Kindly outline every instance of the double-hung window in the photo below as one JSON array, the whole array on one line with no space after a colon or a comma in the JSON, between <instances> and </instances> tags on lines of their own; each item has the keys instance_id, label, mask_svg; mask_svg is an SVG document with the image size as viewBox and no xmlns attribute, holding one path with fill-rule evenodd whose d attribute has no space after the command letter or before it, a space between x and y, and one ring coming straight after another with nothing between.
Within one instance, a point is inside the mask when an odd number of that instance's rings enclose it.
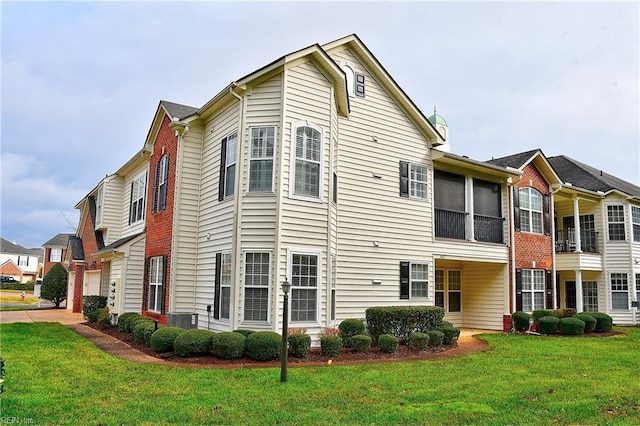
<instances>
[{"instance_id":1,"label":"double-hung window","mask_svg":"<svg viewBox=\"0 0 640 426\"><path fill-rule=\"evenodd\" d=\"M52 262L61 262L62 260L62 249L60 248L51 248L50 251L49 261Z\"/></svg>"},{"instance_id":2,"label":"double-hung window","mask_svg":"<svg viewBox=\"0 0 640 426\"><path fill-rule=\"evenodd\" d=\"M231 272L232 270L232 258L231 253L222 253L221 257L220 280L220 319L230 319L231 288L232 276Z\"/></svg>"},{"instance_id":3,"label":"double-hung window","mask_svg":"<svg viewBox=\"0 0 640 426\"><path fill-rule=\"evenodd\" d=\"M314 198L320 198L321 167L322 153L322 132L320 128L312 124L301 124L293 127L294 131L293 170L293 195Z\"/></svg>"},{"instance_id":4,"label":"double-hung window","mask_svg":"<svg viewBox=\"0 0 640 426\"><path fill-rule=\"evenodd\" d=\"M632 206L631 209L632 220L633 236L633 241L636 242L640 242L640 207L634 206Z\"/></svg>"},{"instance_id":5,"label":"double-hung window","mask_svg":"<svg viewBox=\"0 0 640 426\"><path fill-rule=\"evenodd\" d=\"M531 312L540 309L544 309L544 297L545 271L536 269L522 269L522 310L526 312Z\"/></svg>"},{"instance_id":6,"label":"double-hung window","mask_svg":"<svg viewBox=\"0 0 640 426\"><path fill-rule=\"evenodd\" d=\"M519 189L520 225L521 231L542 234L543 232L543 201L542 194L534 188L530 187L527 187Z\"/></svg>"},{"instance_id":7,"label":"double-hung window","mask_svg":"<svg viewBox=\"0 0 640 426\"><path fill-rule=\"evenodd\" d=\"M583 304L585 312L598 312L598 300L597 281L583 281Z\"/></svg>"},{"instance_id":8,"label":"double-hung window","mask_svg":"<svg viewBox=\"0 0 640 426\"><path fill-rule=\"evenodd\" d=\"M266 252L261 253L255 252L250 252L245 254L245 271L244 306L244 313L243 317L245 321L267 321L268 316L269 296L270 258L270 253Z\"/></svg>"},{"instance_id":9,"label":"double-hung window","mask_svg":"<svg viewBox=\"0 0 640 426\"><path fill-rule=\"evenodd\" d=\"M635 300L640 302L640 274L635 274L635 282L636 294L636 298Z\"/></svg>"},{"instance_id":10,"label":"double-hung window","mask_svg":"<svg viewBox=\"0 0 640 426\"><path fill-rule=\"evenodd\" d=\"M145 198L146 186L146 173L143 173L134 179L131 183L131 188L129 225L144 219Z\"/></svg>"},{"instance_id":11,"label":"double-hung window","mask_svg":"<svg viewBox=\"0 0 640 426\"><path fill-rule=\"evenodd\" d=\"M162 308L163 291L162 290L164 279L163 275L164 273L164 260L163 256L158 256L149 258L149 287L148 310L155 312L161 312Z\"/></svg>"},{"instance_id":12,"label":"double-hung window","mask_svg":"<svg viewBox=\"0 0 640 426\"><path fill-rule=\"evenodd\" d=\"M461 312L461 271L457 270L435 270L435 305L444 308L448 312Z\"/></svg>"},{"instance_id":13,"label":"double-hung window","mask_svg":"<svg viewBox=\"0 0 640 426\"><path fill-rule=\"evenodd\" d=\"M222 139L221 146L220 171L218 194L218 200L221 201L227 197L233 195L235 190L235 179L237 155L237 131Z\"/></svg>"},{"instance_id":14,"label":"double-hung window","mask_svg":"<svg viewBox=\"0 0 640 426\"><path fill-rule=\"evenodd\" d=\"M319 256L314 254L292 253L291 258L291 322L313 322L317 321L317 300L319 275L318 260Z\"/></svg>"},{"instance_id":15,"label":"double-hung window","mask_svg":"<svg viewBox=\"0 0 640 426\"><path fill-rule=\"evenodd\" d=\"M103 187L100 187L97 194L96 201L96 224L100 223L102 221L103 199L103 193L104 195Z\"/></svg>"},{"instance_id":16,"label":"double-hung window","mask_svg":"<svg viewBox=\"0 0 640 426\"><path fill-rule=\"evenodd\" d=\"M428 298L428 264L411 263L410 267L411 271L410 290L411 298Z\"/></svg>"},{"instance_id":17,"label":"double-hung window","mask_svg":"<svg viewBox=\"0 0 640 426\"><path fill-rule=\"evenodd\" d=\"M428 168L424 165L400 161L400 196L422 199L426 200L428 195L427 189L428 177Z\"/></svg>"},{"instance_id":18,"label":"double-hung window","mask_svg":"<svg viewBox=\"0 0 640 426\"><path fill-rule=\"evenodd\" d=\"M275 132L275 127L270 126L268 127L257 127L251 128L250 170L249 177L249 192L268 192L272 191L274 156Z\"/></svg>"},{"instance_id":19,"label":"double-hung window","mask_svg":"<svg viewBox=\"0 0 640 426\"><path fill-rule=\"evenodd\" d=\"M607 213L608 233L610 241L621 241L625 240L624 208L623 205L607 205Z\"/></svg>"},{"instance_id":20,"label":"double-hung window","mask_svg":"<svg viewBox=\"0 0 640 426\"><path fill-rule=\"evenodd\" d=\"M154 211L160 211L164 210L166 206L167 196L168 179L169 163L169 155L165 154L156 165L156 192L154 195Z\"/></svg>"},{"instance_id":21,"label":"double-hung window","mask_svg":"<svg viewBox=\"0 0 640 426\"><path fill-rule=\"evenodd\" d=\"M628 284L628 278L626 273L611 273L610 279L611 287L611 310L628 310L629 306L628 299L629 301L628 292L629 291Z\"/></svg>"}]
</instances>

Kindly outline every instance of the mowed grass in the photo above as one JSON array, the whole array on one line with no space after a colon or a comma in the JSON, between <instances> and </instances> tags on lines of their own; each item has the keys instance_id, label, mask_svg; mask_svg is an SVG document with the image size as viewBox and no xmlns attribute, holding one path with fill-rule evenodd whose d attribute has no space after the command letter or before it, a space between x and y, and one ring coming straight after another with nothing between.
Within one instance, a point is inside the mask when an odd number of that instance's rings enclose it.
<instances>
[{"instance_id":1,"label":"mowed grass","mask_svg":"<svg viewBox=\"0 0 640 426\"><path fill-rule=\"evenodd\" d=\"M608 338L542 337L511 335L483 335L491 346L487 352L437 360L348 366L290 367L288 383L279 383L279 368L232 369L228 370L162 366L127 362L100 351L93 344L64 327L56 324L2 324L0 337L2 356L6 361L5 392L0 400L1 418L30 419L36 424L131 425L203 424L389 425L393 424L558 425L640 425L640 328L622 328L624 334Z\"/></svg>"},{"instance_id":2,"label":"mowed grass","mask_svg":"<svg viewBox=\"0 0 640 426\"><path fill-rule=\"evenodd\" d=\"M22 290L10 290L2 289L0 292L0 303L16 303L33 304L37 304L39 299L33 295L33 292L25 292L25 300L22 299Z\"/></svg>"}]
</instances>

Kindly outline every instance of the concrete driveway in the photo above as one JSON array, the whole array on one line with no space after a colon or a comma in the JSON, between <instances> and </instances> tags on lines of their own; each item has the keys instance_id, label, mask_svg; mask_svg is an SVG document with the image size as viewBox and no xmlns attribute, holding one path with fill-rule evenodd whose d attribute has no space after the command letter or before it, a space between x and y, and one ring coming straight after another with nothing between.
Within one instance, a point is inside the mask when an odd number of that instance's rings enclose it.
<instances>
[{"instance_id":1,"label":"concrete driveway","mask_svg":"<svg viewBox=\"0 0 640 426\"><path fill-rule=\"evenodd\" d=\"M0 324L5 323L11 323L22 322L26 323L33 322L57 322L65 325L74 324L85 322L85 320L82 313L72 313L71 311L64 309L41 309L37 310L9 311L0 311Z\"/></svg>"}]
</instances>

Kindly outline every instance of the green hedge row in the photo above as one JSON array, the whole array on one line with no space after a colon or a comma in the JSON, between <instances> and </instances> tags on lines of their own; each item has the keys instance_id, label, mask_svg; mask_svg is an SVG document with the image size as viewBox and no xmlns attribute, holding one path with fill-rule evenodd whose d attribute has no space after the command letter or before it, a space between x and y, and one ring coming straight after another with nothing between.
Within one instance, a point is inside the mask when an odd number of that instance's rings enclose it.
<instances>
[{"instance_id":1,"label":"green hedge row","mask_svg":"<svg viewBox=\"0 0 640 426\"><path fill-rule=\"evenodd\" d=\"M535 310L532 315L521 311L517 311L512 314L513 326L516 331L522 332L529 330L529 322L532 317L537 320L537 331L542 334L554 334L559 332L566 335L578 335L588 332L608 332L612 330L612 317L606 314L598 312L584 312L576 314L574 309L563 309L559 310Z\"/></svg>"},{"instance_id":2,"label":"green hedge row","mask_svg":"<svg viewBox=\"0 0 640 426\"><path fill-rule=\"evenodd\" d=\"M365 312L366 321L369 334L375 342L383 334L389 334L393 335L403 342L407 342L411 333L416 332L425 332L440 328L442 324L444 316L444 309L433 306L393 306L389 307L374 307L368 308Z\"/></svg>"}]
</instances>

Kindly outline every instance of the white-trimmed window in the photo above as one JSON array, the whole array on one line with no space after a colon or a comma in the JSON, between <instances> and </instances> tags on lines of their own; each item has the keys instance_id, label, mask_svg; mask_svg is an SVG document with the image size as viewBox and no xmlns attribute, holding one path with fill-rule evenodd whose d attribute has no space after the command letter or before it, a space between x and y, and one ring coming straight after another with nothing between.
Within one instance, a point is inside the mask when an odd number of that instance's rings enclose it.
<instances>
[{"instance_id":1,"label":"white-trimmed window","mask_svg":"<svg viewBox=\"0 0 640 426\"><path fill-rule=\"evenodd\" d=\"M313 198L320 198L321 182L322 138L322 130L313 124L309 123L293 125L293 131L292 174L293 181L292 186L292 191L293 195Z\"/></svg>"},{"instance_id":2,"label":"white-trimmed window","mask_svg":"<svg viewBox=\"0 0 640 426\"><path fill-rule=\"evenodd\" d=\"M235 186L236 161L237 157L237 133L233 133L232 135L228 136L226 146L225 169L225 197L229 196L234 194Z\"/></svg>"},{"instance_id":3,"label":"white-trimmed window","mask_svg":"<svg viewBox=\"0 0 640 426\"><path fill-rule=\"evenodd\" d=\"M319 255L315 254L291 253L291 322L313 322L317 321L317 311L319 271Z\"/></svg>"},{"instance_id":4,"label":"white-trimmed window","mask_svg":"<svg viewBox=\"0 0 640 426\"><path fill-rule=\"evenodd\" d=\"M96 223L100 223L102 221L103 199L103 187L99 187L96 199Z\"/></svg>"},{"instance_id":5,"label":"white-trimmed window","mask_svg":"<svg viewBox=\"0 0 640 426\"><path fill-rule=\"evenodd\" d=\"M154 195L154 211L160 211L164 210L166 206L167 196L168 181L169 161L169 155L165 154L156 165L156 192Z\"/></svg>"},{"instance_id":6,"label":"white-trimmed window","mask_svg":"<svg viewBox=\"0 0 640 426\"><path fill-rule=\"evenodd\" d=\"M539 309L544 309L544 294L545 272L544 270L532 269L522 269L522 310L525 312L532 312Z\"/></svg>"},{"instance_id":7,"label":"white-trimmed window","mask_svg":"<svg viewBox=\"0 0 640 426\"><path fill-rule=\"evenodd\" d=\"M232 276L232 257L231 253L222 253L221 260L220 283L220 319L230 319L231 290Z\"/></svg>"},{"instance_id":8,"label":"white-trimmed window","mask_svg":"<svg viewBox=\"0 0 640 426\"><path fill-rule=\"evenodd\" d=\"M422 199L426 200L428 195L427 189L428 179L428 169L425 165L400 161L400 195L404 197L408 197Z\"/></svg>"},{"instance_id":9,"label":"white-trimmed window","mask_svg":"<svg viewBox=\"0 0 640 426\"><path fill-rule=\"evenodd\" d=\"M632 225L633 231L633 241L636 242L640 242L640 207L635 206L631 206Z\"/></svg>"},{"instance_id":10,"label":"white-trimmed window","mask_svg":"<svg viewBox=\"0 0 640 426\"><path fill-rule=\"evenodd\" d=\"M537 189L530 187L527 187L519 189L520 217L520 227L521 231L542 234L543 232L543 201L542 194Z\"/></svg>"},{"instance_id":11,"label":"white-trimmed window","mask_svg":"<svg viewBox=\"0 0 640 426\"><path fill-rule=\"evenodd\" d=\"M155 312L161 312L163 292L162 288L164 280L163 277L164 269L163 260L163 256L158 256L149 258L149 287L148 310Z\"/></svg>"},{"instance_id":12,"label":"white-trimmed window","mask_svg":"<svg viewBox=\"0 0 640 426\"><path fill-rule=\"evenodd\" d=\"M629 293L628 278L626 273L611 273L610 277L611 287L611 310L629 310L629 299L628 295Z\"/></svg>"},{"instance_id":13,"label":"white-trimmed window","mask_svg":"<svg viewBox=\"0 0 640 426\"><path fill-rule=\"evenodd\" d=\"M354 96L355 82L355 73L353 69L349 65L345 64L344 63L341 67L344 72L345 72L345 76L347 91L349 96Z\"/></svg>"},{"instance_id":14,"label":"white-trimmed window","mask_svg":"<svg viewBox=\"0 0 640 426\"><path fill-rule=\"evenodd\" d=\"M147 175L144 173L134 179L131 183L131 188L129 224L135 223L144 219L145 202L146 182Z\"/></svg>"},{"instance_id":15,"label":"white-trimmed window","mask_svg":"<svg viewBox=\"0 0 640 426\"><path fill-rule=\"evenodd\" d=\"M62 260L62 248L51 248L50 251L49 261L52 262L61 262Z\"/></svg>"},{"instance_id":16,"label":"white-trimmed window","mask_svg":"<svg viewBox=\"0 0 640 426\"><path fill-rule=\"evenodd\" d=\"M265 127L255 127L251 128L250 153L249 192L272 192L274 158L275 130L275 126L267 126Z\"/></svg>"},{"instance_id":17,"label":"white-trimmed window","mask_svg":"<svg viewBox=\"0 0 640 426\"><path fill-rule=\"evenodd\" d=\"M411 299L422 298L428 298L428 265L419 263L411 263L410 268L410 294Z\"/></svg>"},{"instance_id":18,"label":"white-trimmed window","mask_svg":"<svg viewBox=\"0 0 640 426\"><path fill-rule=\"evenodd\" d=\"M598 312L598 298L597 281L583 281L583 304L585 312Z\"/></svg>"},{"instance_id":19,"label":"white-trimmed window","mask_svg":"<svg viewBox=\"0 0 640 426\"><path fill-rule=\"evenodd\" d=\"M607 212L608 234L610 241L624 241L625 239L624 209L623 205L607 205Z\"/></svg>"},{"instance_id":20,"label":"white-trimmed window","mask_svg":"<svg viewBox=\"0 0 640 426\"><path fill-rule=\"evenodd\" d=\"M636 294L636 298L635 300L640 302L640 274L635 274L635 280Z\"/></svg>"},{"instance_id":21,"label":"white-trimmed window","mask_svg":"<svg viewBox=\"0 0 640 426\"><path fill-rule=\"evenodd\" d=\"M447 312L461 312L461 270L435 270L435 305L443 308Z\"/></svg>"},{"instance_id":22,"label":"white-trimmed window","mask_svg":"<svg viewBox=\"0 0 640 426\"><path fill-rule=\"evenodd\" d=\"M266 252L249 252L245 254L244 305L244 312L243 319L246 321L257 321L266 322L268 318L269 294L270 260L270 253Z\"/></svg>"}]
</instances>

